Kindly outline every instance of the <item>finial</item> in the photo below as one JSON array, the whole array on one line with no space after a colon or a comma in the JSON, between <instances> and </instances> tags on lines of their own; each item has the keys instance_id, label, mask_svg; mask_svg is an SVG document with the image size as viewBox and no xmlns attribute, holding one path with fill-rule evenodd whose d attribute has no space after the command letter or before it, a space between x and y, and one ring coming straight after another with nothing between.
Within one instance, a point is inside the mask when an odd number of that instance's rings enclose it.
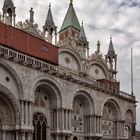
<instances>
[{"instance_id":1,"label":"finial","mask_svg":"<svg viewBox=\"0 0 140 140\"><path fill-rule=\"evenodd\" d=\"M100 41L98 41L97 44L97 52L99 55L100 51Z\"/></svg>"},{"instance_id":2,"label":"finial","mask_svg":"<svg viewBox=\"0 0 140 140\"><path fill-rule=\"evenodd\" d=\"M73 0L70 0L70 4L73 4Z\"/></svg>"},{"instance_id":3,"label":"finial","mask_svg":"<svg viewBox=\"0 0 140 140\"><path fill-rule=\"evenodd\" d=\"M110 35L110 40L112 40L112 35Z\"/></svg>"},{"instance_id":4,"label":"finial","mask_svg":"<svg viewBox=\"0 0 140 140\"><path fill-rule=\"evenodd\" d=\"M81 24L82 24L83 27L83 19Z\"/></svg>"},{"instance_id":5,"label":"finial","mask_svg":"<svg viewBox=\"0 0 140 140\"><path fill-rule=\"evenodd\" d=\"M49 3L49 8L51 8L51 3Z\"/></svg>"}]
</instances>

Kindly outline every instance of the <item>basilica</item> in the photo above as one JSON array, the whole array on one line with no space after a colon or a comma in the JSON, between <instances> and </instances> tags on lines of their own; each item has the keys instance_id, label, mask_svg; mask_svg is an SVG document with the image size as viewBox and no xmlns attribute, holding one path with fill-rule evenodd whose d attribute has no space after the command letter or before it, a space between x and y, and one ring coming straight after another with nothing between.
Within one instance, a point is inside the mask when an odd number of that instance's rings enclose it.
<instances>
[{"instance_id":1,"label":"basilica","mask_svg":"<svg viewBox=\"0 0 140 140\"><path fill-rule=\"evenodd\" d=\"M34 11L32 7L29 12L29 18L25 21L16 22L16 8L12 0L4 0L2 11L0 15L0 140L136 140L136 100L133 94L121 91L120 86L121 83L117 81L117 56L112 38L110 38L108 45L108 50L104 56L100 50L101 45L99 40L97 43L95 52L90 55L90 49L83 23L80 25L72 0L68 4L68 8L64 17L61 27L59 31L57 31L57 27L53 17L51 6L50 4L42 30L38 29L38 25L34 20Z\"/></svg>"}]
</instances>

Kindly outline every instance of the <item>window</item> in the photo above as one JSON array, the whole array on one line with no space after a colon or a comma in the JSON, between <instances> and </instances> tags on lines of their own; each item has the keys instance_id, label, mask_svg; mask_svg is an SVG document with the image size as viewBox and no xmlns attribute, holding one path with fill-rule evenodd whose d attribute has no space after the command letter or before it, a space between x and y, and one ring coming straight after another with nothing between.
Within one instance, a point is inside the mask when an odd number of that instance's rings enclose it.
<instances>
[{"instance_id":1,"label":"window","mask_svg":"<svg viewBox=\"0 0 140 140\"><path fill-rule=\"evenodd\" d=\"M34 114L33 118L34 132L33 136L33 140L46 140L46 138L47 140L46 135L47 121L44 115L40 113L35 113L37 114Z\"/></svg>"},{"instance_id":2,"label":"window","mask_svg":"<svg viewBox=\"0 0 140 140\"><path fill-rule=\"evenodd\" d=\"M43 50L41 51L48 52L48 48L45 44L44 47L43 45L41 49Z\"/></svg>"},{"instance_id":3,"label":"window","mask_svg":"<svg viewBox=\"0 0 140 140\"><path fill-rule=\"evenodd\" d=\"M73 140L78 140L78 138L76 137L74 137Z\"/></svg>"}]
</instances>

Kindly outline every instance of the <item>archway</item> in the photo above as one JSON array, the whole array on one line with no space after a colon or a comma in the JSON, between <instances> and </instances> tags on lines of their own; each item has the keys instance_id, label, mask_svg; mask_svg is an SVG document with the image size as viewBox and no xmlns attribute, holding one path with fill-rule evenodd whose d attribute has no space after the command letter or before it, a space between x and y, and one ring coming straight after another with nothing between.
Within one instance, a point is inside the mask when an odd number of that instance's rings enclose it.
<instances>
[{"instance_id":1,"label":"archway","mask_svg":"<svg viewBox=\"0 0 140 140\"><path fill-rule=\"evenodd\" d=\"M90 121L91 108L91 104L89 99L81 92L81 95L80 93L75 96L73 102L73 106L72 121L72 128L74 132L75 133L84 132L84 133L89 131L90 125L89 121Z\"/></svg>"},{"instance_id":2,"label":"archway","mask_svg":"<svg viewBox=\"0 0 140 140\"><path fill-rule=\"evenodd\" d=\"M55 137L50 133L51 129L57 129L58 127L58 108L60 108L62 104L61 100L62 100L61 94L59 89L52 81L48 80L40 80L36 85L36 87L34 97L34 112L40 112L40 114L44 114L44 117L47 116L47 120L45 119L44 119L46 123L45 122L44 129L41 131L44 131L45 134L45 126L47 130L47 134L42 137L43 134L41 135L40 129L42 129L41 125L38 124L36 128L35 123L34 124L34 129L36 133L37 136L36 137L34 133L34 138L37 138L37 140L41 140L52 139L49 137ZM38 122L40 122L39 120Z\"/></svg>"},{"instance_id":3,"label":"archway","mask_svg":"<svg viewBox=\"0 0 140 140\"><path fill-rule=\"evenodd\" d=\"M120 116L120 112L117 102L116 102L113 100L108 100L104 105L103 109L102 118L102 131L104 138L113 138L117 136L117 121L119 120Z\"/></svg>"}]
</instances>

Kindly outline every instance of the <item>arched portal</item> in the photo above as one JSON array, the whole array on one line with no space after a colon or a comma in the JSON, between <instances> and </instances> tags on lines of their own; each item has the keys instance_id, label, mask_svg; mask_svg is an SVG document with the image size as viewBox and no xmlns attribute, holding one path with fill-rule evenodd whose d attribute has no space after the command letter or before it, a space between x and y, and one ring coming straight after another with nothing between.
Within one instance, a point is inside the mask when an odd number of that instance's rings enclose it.
<instances>
[{"instance_id":1,"label":"arched portal","mask_svg":"<svg viewBox=\"0 0 140 140\"><path fill-rule=\"evenodd\" d=\"M104 105L103 109L102 118L102 131L104 138L113 138L117 136L117 122L119 119L120 115L120 111L117 103L113 100L108 100Z\"/></svg>"},{"instance_id":2,"label":"arched portal","mask_svg":"<svg viewBox=\"0 0 140 140\"><path fill-rule=\"evenodd\" d=\"M74 97L73 103L73 107L72 122L72 128L75 133L84 132L88 132L90 126L89 126L87 122L89 122L89 116L91 111L89 110L91 110L90 103L89 99L81 93L80 95L80 93Z\"/></svg>"},{"instance_id":3,"label":"arched portal","mask_svg":"<svg viewBox=\"0 0 140 140\"><path fill-rule=\"evenodd\" d=\"M47 140L46 131L47 133L47 120L43 114L41 113L35 113L33 117L34 132L33 136L33 140Z\"/></svg>"},{"instance_id":4,"label":"arched portal","mask_svg":"<svg viewBox=\"0 0 140 140\"><path fill-rule=\"evenodd\" d=\"M51 129L55 129L56 130L58 128L58 108L60 108L62 103L62 97L61 97L61 94L59 88L56 86L57 85L52 82L52 81L49 80L42 80L40 81L36 84L36 87L34 91L35 91L35 94L34 94L34 113L39 112L40 114L34 115L34 120L33 121L34 122L34 129L35 131L34 132L35 134L34 134L34 140L48 140L52 138L53 139L53 137L55 137L54 135L51 135L50 131L51 131ZM34 121L37 115L39 119L41 117L41 118L44 118L44 120L45 122L43 123L43 126L41 126L40 122L41 123L40 120L36 122L39 122L35 125L35 121ZM47 116L47 119L44 118L45 116ZM41 115L44 114L44 117ZM44 130L47 129L47 132ZM44 133L41 132L44 132Z\"/></svg>"}]
</instances>

